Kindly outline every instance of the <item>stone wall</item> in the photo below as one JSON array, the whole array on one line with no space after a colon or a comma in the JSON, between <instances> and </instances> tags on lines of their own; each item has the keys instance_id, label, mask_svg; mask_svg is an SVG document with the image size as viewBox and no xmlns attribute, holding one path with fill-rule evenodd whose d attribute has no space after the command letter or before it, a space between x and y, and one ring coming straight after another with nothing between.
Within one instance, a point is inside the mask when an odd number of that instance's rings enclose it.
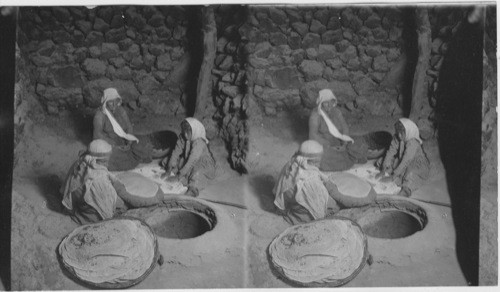
<instances>
[{"instance_id":1,"label":"stone wall","mask_svg":"<svg viewBox=\"0 0 500 292\"><path fill-rule=\"evenodd\" d=\"M184 8L175 6L108 6L91 9L84 7L29 7L21 8L19 22L19 44L22 52L27 55L30 61L27 68L31 73L35 91L45 105L49 113L56 114L60 109L85 106L98 107L103 89L111 86L117 88L130 109L144 108L156 114L181 114L185 113L183 97L190 57L185 50L187 24Z\"/></svg>"},{"instance_id":2,"label":"stone wall","mask_svg":"<svg viewBox=\"0 0 500 292\"><path fill-rule=\"evenodd\" d=\"M400 10L393 7L355 7L351 8L339 7L328 7L292 6L280 7L254 6L249 9L248 21L239 30L241 35L248 43L246 47L249 76L248 84L249 92L269 115L296 107L304 106L311 109L314 105L318 90L324 88L331 88L338 98L340 103L352 110L359 107L373 114L386 115L396 114L400 112L397 102L398 92L395 85L381 86L388 73L401 57L401 39L403 24Z\"/></svg>"},{"instance_id":3,"label":"stone wall","mask_svg":"<svg viewBox=\"0 0 500 292\"><path fill-rule=\"evenodd\" d=\"M253 115L249 111L249 96L247 93L247 80L248 78L246 68L245 45L237 29L245 22L248 12L247 7L237 5L232 6L219 6L215 12L217 16L216 18L218 33L217 53L213 73L215 81L214 95L214 103L217 109L216 113L214 117L217 121L221 130L221 136L225 141L230 156L229 160L233 168L241 172L247 172L247 168L245 162L249 145L249 140L248 118Z\"/></svg>"},{"instance_id":4,"label":"stone wall","mask_svg":"<svg viewBox=\"0 0 500 292\"><path fill-rule=\"evenodd\" d=\"M498 160L497 145L498 147L497 126L497 87L496 36L496 6L489 6L486 12L486 20L483 65L483 110L482 114L483 118L482 122L481 185L480 222L481 226L480 233L480 250L479 285L498 285L498 192L498 170L497 166Z\"/></svg>"}]
</instances>

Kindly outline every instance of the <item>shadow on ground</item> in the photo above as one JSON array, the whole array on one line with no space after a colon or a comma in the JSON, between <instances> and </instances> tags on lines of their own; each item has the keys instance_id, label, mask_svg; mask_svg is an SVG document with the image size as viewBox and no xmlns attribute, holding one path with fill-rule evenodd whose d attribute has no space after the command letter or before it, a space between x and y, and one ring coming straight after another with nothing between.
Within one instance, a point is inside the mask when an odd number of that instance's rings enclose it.
<instances>
[{"instance_id":1,"label":"shadow on ground","mask_svg":"<svg viewBox=\"0 0 500 292\"><path fill-rule=\"evenodd\" d=\"M52 174L49 174L38 177L36 181L41 193L46 200L47 204L47 208L52 211L59 213L64 214L64 210L61 202L62 200L62 195L60 194L60 190L62 183L60 178L56 175Z\"/></svg>"},{"instance_id":2,"label":"shadow on ground","mask_svg":"<svg viewBox=\"0 0 500 292\"><path fill-rule=\"evenodd\" d=\"M270 175L255 175L249 177L248 181L250 192L256 196L259 200L260 206L263 210L271 213L275 213L274 199L273 188L275 183L274 178Z\"/></svg>"}]
</instances>

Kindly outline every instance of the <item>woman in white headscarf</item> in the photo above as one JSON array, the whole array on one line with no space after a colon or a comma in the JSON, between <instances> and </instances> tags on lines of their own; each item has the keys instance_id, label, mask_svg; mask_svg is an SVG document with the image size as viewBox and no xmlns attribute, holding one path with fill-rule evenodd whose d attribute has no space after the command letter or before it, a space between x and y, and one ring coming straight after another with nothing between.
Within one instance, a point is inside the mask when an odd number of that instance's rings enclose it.
<instances>
[{"instance_id":1,"label":"woman in white headscarf","mask_svg":"<svg viewBox=\"0 0 500 292\"><path fill-rule=\"evenodd\" d=\"M390 146L380 166L381 170L377 177L391 176L383 179L387 180L392 179L402 188L399 195L408 197L428 179L430 170L430 163L421 145L422 141L419 135L419 130L416 124L408 118L401 118L395 125L395 133Z\"/></svg>"},{"instance_id":2,"label":"woman in white headscarf","mask_svg":"<svg viewBox=\"0 0 500 292\"><path fill-rule=\"evenodd\" d=\"M349 128L340 110L337 106L337 99L330 89L324 89L319 91L316 108L312 110L309 120L309 139L317 141L322 144L325 150L320 168L324 171L341 171L349 169L356 163L363 163L367 161L368 145L359 141L354 142L353 137L349 136Z\"/></svg>"},{"instance_id":3,"label":"woman in white headscarf","mask_svg":"<svg viewBox=\"0 0 500 292\"><path fill-rule=\"evenodd\" d=\"M174 180L178 180L189 188L185 194L194 197L198 196L199 192L208 182L214 178L216 169L216 161L208 145L209 141L206 137L206 133L205 128L201 122L194 118L186 118L181 124L181 132L177 140L177 143L170 157L166 157L161 163L171 177L169 179Z\"/></svg>"},{"instance_id":4,"label":"woman in white headscarf","mask_svg":"<svg viewBox=\"0 0 500 292\"><path fill-rule=\"evenodd\" d=\"M291 159L283 168L273 191L275 195L275 199L274 203L289 223L294 224L304 223L323 218L330 212L335 212L340 209L334 199L330 196L329 192L339 192L335 188L327 189L324 182L328 180L327 176L321 173L319 169L321 158L323 154L323 146L316 141L309 140L302 143L298 152L293 155Z\"/></svg>"},{"instance_id":5,"label":"woman in white headscarf","mask_svg":"<svg viewBox=\"0 0 500 292\"><path fill-rule=\"evenodd\" d=\"M142 207L146 205L141 202L137 202L132 195L128 193L123 184L112 174L108 170L107 166L111 155L112 149L111 145L105 141L99 139L91 142L87 150L81 153L77 161L73 164L68 173L64 184L61 190L63 195L62 204L76 222L82 224L101 221L112 217L125 211L130 207Z\"/></svg>"},{"instance_id":6,"label":"woman in white headscarf","mask_svg":"<svg viewBox=\"0 0 500 292\"><path fill-rule=\"evenodd\" d=\"M121 105L122 99L118 92L115 88L108 88L104 90L101 100L101 106L97 111L94 117L93 126L93 139L101 139L106 141L113 146L113 152L109 162L109 170L114 171L123 171L133 169L140 163L146 163L151 162L153 148L144 137L137 137L132 135L133 129L127 113Z\"/></svg>"}]
</instances>

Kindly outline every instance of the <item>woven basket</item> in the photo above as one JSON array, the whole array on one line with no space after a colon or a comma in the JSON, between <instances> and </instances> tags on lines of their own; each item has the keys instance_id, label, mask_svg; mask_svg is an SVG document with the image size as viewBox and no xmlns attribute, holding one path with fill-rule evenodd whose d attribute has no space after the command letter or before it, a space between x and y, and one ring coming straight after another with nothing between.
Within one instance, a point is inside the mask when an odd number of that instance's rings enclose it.
<instances>
[{"instance_id":1,"label":"woven basket","mask_svg":"<svg viewBox=\"0 0 500 292\"><path fill-rule=\"evenodd\" d=\"M153 271L160 256L158 248L157 238L150 226L146 224L143 220L137 218L131 217L127 217L123 216L123 217L112 218L96 223L89 224L78 227L73 231L63 238L57 249L58 259L64 271L66 271L73 279L82 284L91 288L104 289L123 289L131 287L141 282ZM135 221L139 223L141 227L145 229L147 233L151 234L153 239L153 243L154 253L151 264L149 266L139 277L122 282L118 283L114 283L104 282L98 283L90 281L83 279L76 274L72 266L66 264L63 259L64 256L61 253L61 249L63 244L67 243L68 237L73 234L76 230L81 229L87 226L92 225L101 224L108 221L112 221L115 220L126 220Z\"/></svg>"},{"instance_id":2,"label":"woven basket","mask_svg":"<svg viewBox=\"0 0 500 292\"><path fill-rule=\"evenodd\" d=\"M274 239L269 246L269 258L274 269L283 277L295 285L307 287L334 287L344 285L357 276L364 266L368 257L367 239L360 226L352 220L342 217L332 217L330 218L293 226L288 228Z\"/></svg>"}]
</instances>

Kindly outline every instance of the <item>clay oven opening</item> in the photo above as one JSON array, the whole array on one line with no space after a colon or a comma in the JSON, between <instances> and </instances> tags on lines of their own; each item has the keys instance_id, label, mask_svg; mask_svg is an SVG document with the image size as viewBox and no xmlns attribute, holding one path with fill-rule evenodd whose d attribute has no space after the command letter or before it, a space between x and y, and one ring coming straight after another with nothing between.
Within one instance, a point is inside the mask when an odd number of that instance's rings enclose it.
<instances>
[{"instance_id":1,"label":"clay oven opening","mask_svg":"<svg viewBox=\"0 0 500 292\"><path fill-rule=\"evenodd\" d=\"M127 212L128 216L138 217L146 221L147 224L151 226L157 236L170 239L184 239L195 238L213 230L217 222L217 218L213 209L208 206L196 201L177 199L172 199L168 201L164 201L162 205L148 208L135 209Z\"/></svg>"},{"instance_id":2,"label":"clay oven opening","mask_svg":"<svg viewBox=\"0 0 500 292\"><path fill-rule=\"evenodd\" d=\"M393 200L384 200L367 207L350 209L341 211L338 215L345 216L354 220L359 224L367 236L378 238L391 239L396 239L408 237L424 229L427 223L427 216L425 211L420 207L410 202Z\"/></svg>"}]
</instances>

